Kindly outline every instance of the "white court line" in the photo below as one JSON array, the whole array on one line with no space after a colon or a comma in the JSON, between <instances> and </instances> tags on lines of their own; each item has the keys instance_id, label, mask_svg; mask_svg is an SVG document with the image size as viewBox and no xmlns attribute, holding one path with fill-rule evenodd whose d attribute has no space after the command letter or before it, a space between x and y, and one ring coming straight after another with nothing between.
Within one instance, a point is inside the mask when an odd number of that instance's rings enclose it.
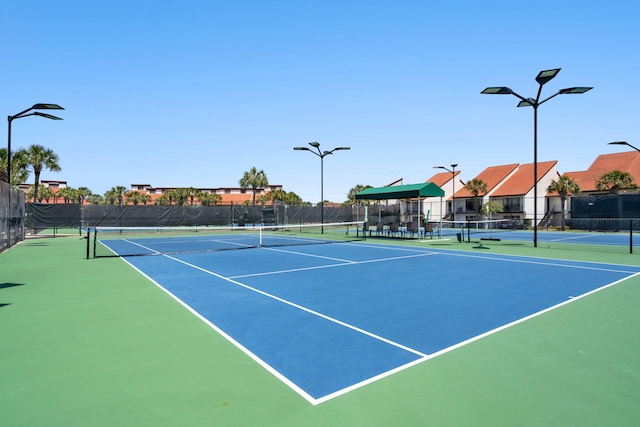
<instances>
[{"instance_id":1,"label":"white court line","mask_svg":"<svg viewBox=\"0 0 640 427\"><path fill-rule=\"evenodd\" d=\"M264 247L260 248L260 249L291 254L309 257L316 258L332 260L341 262L346 263L354 263L355 261L344 259L326 256L314 254L310 254L302 252L293 251L291 250L279 249L272 247Z\"/></svg>"},{"instance_id":2,"label":"white court line","mask_svg":"<svg viewBox=\"0 0 640 427\"><path fill-rule=\"evenodd\" d=\"M224 240L216 239L202 239L199 241L204 241L215 242L233 245L237 246L241 249L248 248L255 248L256 246L254 245ZM150 251L157 255L163 255L163 252L155 250L140 243L127 239L123 239L121 240ZM167 244L174 245L175 243L186 242L193 243L187 239L183 241L159 242L154 243L161 244ZM205 251L195 250L194 252L207 252ZM211 251L216 251L216 249L212 249ZM184 253L189 253L189 251L185 251ZM175 252L180 252L179 250Z\"/></svg>"},{"instance_id":3,"label":"white court line","mask_svg":"<svg viewBox=\"0 0 640 427\"><path fill-rule=\"evenodd\" d=\"M579 235L578 236L574 236L560 237L553 239L548 240L551 242L558 242L570 240L574 240L587 239L592 237L594 236L583 235L585 236ZM545 242L541 242L539 243L543 243Z\"/></svg>"},{"instance_id":4,"label":"white court line","mask_svg":"<svg viewBox=\"0 0 640 427\"><path fill-rule=\"evenodd\" d=\"M358 265L372 263L391 261L395 260L437 255L437 253L421 253L423 254L418 254L369 260L362 261L340 260L342 263L308 267L304 267L293 269L281 270L232 276L228 276L229 279L234 279L270 275L289 273L301 271L307 271L327 268L344 267L352 265ZM287 253L296 254L326 259L333 259L331 258L301 253L270 248L263 248L263 249Z\"/></svg>"},{"instance_id":5,"label":"white court line","mask_svg":"<svg viewBox=\"0 0 640 427\"><path fill-rule=\"evenodd\" d=\"M555 262L548 262L519 259L496 257L477 255L455 253L440 253L440 254L449 256L473 258L508 262L529 264L538 265L557 267L580 269L600 271L631 274L635 272L626 270L619 270L611 268L595 267L580 265L574 265ZM579 260L574 262L580 262Z\"/></svg>"}]
</instances>

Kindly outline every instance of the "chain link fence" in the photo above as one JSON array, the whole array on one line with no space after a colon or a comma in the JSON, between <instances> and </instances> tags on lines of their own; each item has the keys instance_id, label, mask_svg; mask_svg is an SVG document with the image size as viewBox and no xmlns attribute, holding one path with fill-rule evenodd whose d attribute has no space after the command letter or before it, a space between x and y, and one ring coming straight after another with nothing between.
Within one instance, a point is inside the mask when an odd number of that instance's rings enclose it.
<instances>
[{"instance_id":1,"label":"chain link fence","mask_svg":"<svg viewBox=\"0 0 640 427\"><path fill-rule=\"evenodd\" d=\"M579 219L574 218L566 220L565 231L555 231L543 232L539 235L542 246L552 248L613 253L630 253L640 254L640 219L624 218L587 218Z\"/></svg>"},{"instance_id":2,"label":"chain link fence","mask_svg":"<svg viewBox=\"0 0 640 427\"><path fill-rule=\"evenodd\" d=\"M9 248L25 238L25 229L23 220L25 207L24 193L16 188L3 181L0 181L0 252Z\"/></svg>"}]
</instances>

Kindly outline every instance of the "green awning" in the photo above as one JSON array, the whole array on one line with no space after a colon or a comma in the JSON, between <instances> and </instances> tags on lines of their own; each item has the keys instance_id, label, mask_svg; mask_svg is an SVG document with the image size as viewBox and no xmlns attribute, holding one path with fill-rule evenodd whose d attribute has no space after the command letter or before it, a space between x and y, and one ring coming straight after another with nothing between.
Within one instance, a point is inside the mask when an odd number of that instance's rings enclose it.
<instances>
[{"instance_id":1,"label":"green awning","mask_svg":"<svg viewBox=\"0 0 640 427\"><path fill-rule=\"evenodd\" d=\"M402 199L424 197L444 197L444 192L440 187L435 184L430 182L404 185L396 186L390 186L366 189L356 194L355 198L358 200L374 200L397 199Z\"/></svg>"}]
</instances>

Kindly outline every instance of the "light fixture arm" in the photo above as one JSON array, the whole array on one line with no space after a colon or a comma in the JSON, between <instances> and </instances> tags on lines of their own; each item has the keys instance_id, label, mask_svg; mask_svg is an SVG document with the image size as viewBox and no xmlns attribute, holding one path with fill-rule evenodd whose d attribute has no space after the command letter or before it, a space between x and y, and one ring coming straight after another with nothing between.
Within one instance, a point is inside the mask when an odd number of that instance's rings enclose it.
<instances>
[{"instance_id":1,"label":"light fixture arm","mask_svg":"<svg viewBox=\"0 0 640 427\"><path fill-rule=\"evenodd\" d=\"M537 106L541 105L551 99L562 93L563 92L559 91L558 92L537 103Z\"/></svg>"},{"instance_id":2,"label":"light fixture arm","mask_svg":"<svg viewBox=\"0 0 640 427\"><path fill-rule=\"evenodd\" d=\"M529 102L530 103L532 99L530 98L526 98L523 96L513 91L511 91L511 94L515 96L525 102ZM538 95L539 97L539 94Z\"/></svg>"},{"instance_id":3,"label":"light fixture arm","mask_svg":"<svg viewBox=\"0 0 640 427\"><path fill-rule=\"evenodd\" d=\"M636 147L625 141L614 141L616 142L611 142L607 144L610 145L625 145L639 152L640 152L640 149Z\"/></svg>"}]
</instances>

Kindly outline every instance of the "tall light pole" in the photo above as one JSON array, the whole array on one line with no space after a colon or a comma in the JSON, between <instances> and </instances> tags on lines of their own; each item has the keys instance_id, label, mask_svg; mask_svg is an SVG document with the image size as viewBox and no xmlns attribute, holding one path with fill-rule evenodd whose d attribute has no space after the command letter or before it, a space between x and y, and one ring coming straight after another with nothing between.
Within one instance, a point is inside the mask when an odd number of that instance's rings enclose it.
<instances>
[{"instance_id":1,"label":"tall light pole","mask_svg":"<svg viewBox=\"0 0 640 427\"><path fill-rule=\"evenodd\" d=\"M534 180L533 184L534 192L534 213L533 217L534 233L534 247L537 247L537 185L538 181L537 172L537 110L539 106L558 95L565 94L582 94L594 88L592 87L574 87L562 89L540 102L540 97L543 85L555 77L562 70L559 68L556 69L546 70L542 71L537 75L536 80L539 86L536 98L525 98L507 87L488 87L481 92L481 94L510 94L515 96L521 100L516 107L533 107L534 111Z\"/></svg>"},{"instance_id":2,"label":"tall light pole","mask_svg":"<svg viewBox=\"0 0 640 427\"><path fill-rule=\"evenodd\" d=\"M64 108L56 104L47 104L39 103L41 104L36 104L29 108L13 116L8 116L8 122L7 165L7 182L11 183L11 126L13 120L30 116L38 116L54 120L63 120L61 118L34 110L64 110Z\"/></svg>"},{"instance_id":3,"label":"tall light pole","mask_svg":"<svg viewBox=\"0 0 640 427\"><path fill-rule=\"evenodd\" d=\"M451 173L452 173L452 189L453 193L452 194L452 212L454 222L455 220L455 168L459 165L457 164L452 164L451 166L451 170L446 167L442 166L434 166L434 168L443 169Z\"/></svg>"},{"instance_id":4,"label":"tall light pole","mask_svg":"<svg viewBox=\"0 0 640 427\"><path fill-rule=\"evenodd\" d=\"M321 223L324 224L324 207L323 184L323 160L326 156L331 154L336 151L343 150L350 150L350 147L337 147L332 150L324 152L320 150L320 144L317 142L310 142L309 145L315 148L317 152L307 147L294 147L294 150L309 151L320 158L321 162Z\"/></svg>"},{"instance_id":5,"label":"tall light pole","mask_svg":"<svg viewBox=\"0 0 640 427\"><path fill-rule=\"evenodd\" d=\"M616 142L611 142L607 144L610 145L625 145L630 147L640 152L640 149L639 149L636 147L625 141L614 141Z\"/></svg>"},{"instance_id":6,"label":"tall light pole","mask_svg":"<svg viewBox=\"0 0 640 427\"><path fill-rule=\"evenodd\" d=\"M35 110L61 110L65 109L56 104L52 104L38 103L40 104L35 104L31 107L19 113L12 116L8 116L8 131L7 154L7 166L6 170L7 176L7 181L11 187L11 126L13 120L30 116L38 116L54 120L63 120L61 118L37 111ZM7 231L8 246L11 246L11 230L12 224L9 224ZM8 198L9 208L9 212L12 212L11 205L11 189L10 189ZM11 222L13 222L13 218L11 218Z\"/></svg>"}]
</instances>

